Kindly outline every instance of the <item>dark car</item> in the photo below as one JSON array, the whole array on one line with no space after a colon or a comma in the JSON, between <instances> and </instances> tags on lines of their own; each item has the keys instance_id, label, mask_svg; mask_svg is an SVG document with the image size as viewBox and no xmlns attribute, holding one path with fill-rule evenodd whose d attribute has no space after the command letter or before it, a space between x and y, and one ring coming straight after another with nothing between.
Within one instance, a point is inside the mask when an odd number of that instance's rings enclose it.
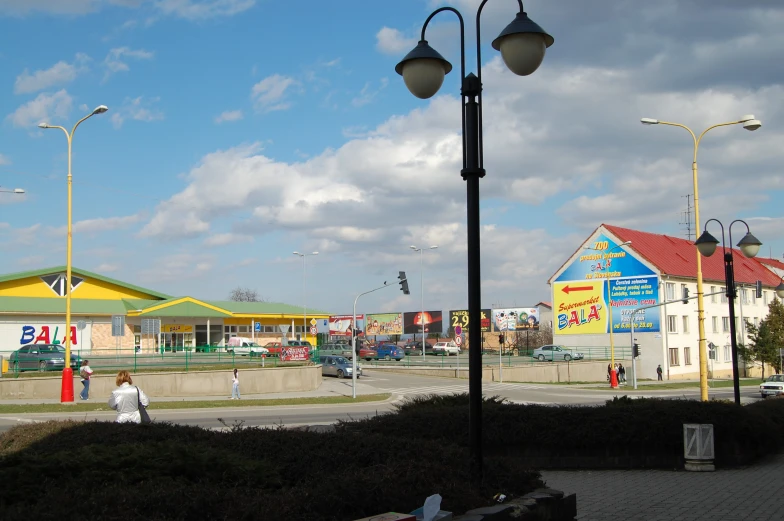
<instances>
[{"instance_id":1,"label":"dark car","mask_svg":"<svg viewBox=\"0 0 784 521\"><path fill-rule=\"evenodd\" d=\"M403 347L405 354L410 355L422 355L422 340L409 340ZM425 340L425 354L432 354L433 345Z\"/></svg>"},{"instance_id":2,"label":"dark car","mask_svg":"<svg viewBox=\"0 0 784 521\"><path fill-rule=\"evenodd\" d=\"M58 344L31 344L21 347L16 351L12 352L9 358L9 363L12 371L16 372L32 370L45 371L61 370L64 368L65 356L65 346ZM72 352L70 357L71 361L70 367L78 369L81 363L81 358Z\"/></svg>"},{"instance_id":3,"label":"dark car","mask_svg":"<svg viewBox=\"0 0 784 521\"><path fill-rule=\"evenodd\" d=\"M390 360L395 359L393 360L399 361L404 358L405 354L404 350L398 346L394 344L379 344L376 348L376 358L379 359Z\"/></svg>"}]
</instances>

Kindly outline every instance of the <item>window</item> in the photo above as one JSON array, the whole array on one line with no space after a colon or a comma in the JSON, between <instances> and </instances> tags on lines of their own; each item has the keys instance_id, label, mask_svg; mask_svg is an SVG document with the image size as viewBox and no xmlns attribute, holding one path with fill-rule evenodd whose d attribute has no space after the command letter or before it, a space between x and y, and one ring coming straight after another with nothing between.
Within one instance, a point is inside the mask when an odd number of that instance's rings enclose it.
<instances>
[{"instance_id":1,"label":"window","mask_svg":"<svg viewBox=\"0 0 784 521\"><path fill-rule=\"evenodd\" d=\"M750 291L750 295L751 301L752 304L756 304L757 299L756 294L756 289Z\"/></svg>"},{"instance_id":2,"label":"window","mask_svg":"<svg viewBox=\"0 0 784 521\"><path fill-rule=\"evenodd\" d=\"M141 325L133 325L133 333L137 334L141 334Z\"/></svg>"},{"instance_id":3,"label":"window","mask_svg":"<svg viewBox=\"0 0 784 521\"><path fill-rule=\"evenodd\" d=\"M42 281L48 285L58 296L64 297L67 293L65 292L67 275L63 273L60 274L50 275L40 277ZM81 278L72 274L71 277L71 293L82 283L84 279Z\"/></svg>"},{"instance_id":4,"label":"window","mask_svg":"<svg viewBox=\"0 0 784 521\"><path fill-rule=\"evenodd\" d=\"M684 297L686 293L687 289L687 285L685 284L681 284L681 292L680 297Z\"/></svg>"},{"instance_id":5,"label":"window","mask_svg":"<svg viewBox=\"0 0 784 521\"><path fill-rule=\"evenodd\" d=\"M723 292L721 295L721 303L728 303L728 301L726 293L726 287L722 287L721 290Z\"/></svg>"},{"instance_id":6,"label":"window","mask_svg":"<svg viewBox=\"0 0 784 521\"><path fill-rule=\"evenodd\" d=\"M757 317L753 317L753 322L752 322L755 327L759 326L759 318Z\"/></svg>"},{"instance_id":7,"label":"window","mask_svg":"<svg viewBox=\"0 0 784 521\"><path fill-rule=\"evenodd\" d=\"M265 325L264 328L264 332L267 333L275 333L280 331L277 328L277 326L273 326Z\"/></svg>"},{"instance_id":8,"label":"window","mask_svg":"<svg viewBox=\"0 0 784 521\"><path fill-rule=\"evenodd\" d=\"M768 304L768 295L767 291L764 291L762 292L763 296L763 304L767 306Z\"/></svg>"},{"instance_id":9,"label":"window","mask_svg":"<svg viewBox=\"0 0 784 521\"><path fill-rule=\"evenodd\" d=\"M673 315L669 315L668 317L667 315L667 332L670 333L677 333L677 317Z\"/></svg>"},{"instance_id":10,"label":"window","mask_svg":"<svg viewBox=\"0 0 784 521\"><path fill-rule=\"evenodd\" d=\"M724 333L728 333L730 329L729 323L729 317L722 317L722 332Z\"/></svg>"},{"instance_id":11,"label":"window","mask_svg":"<svg viewBox=\"0 0 784 521\"><path fill-rule=\"evenodd\" d=\"M669 302L669 300L674 300L675 298L675 283L673 283L667 282L665 286L666 292L666 298Z\"/></svg>"},{"instance_id":12,"label":"window","mask_svg":"<svg viewBox=\"0 0 784 521\"><path fill-rule=\"evenodd\" d=\"M749 296L748 293L749 293L747 289L745 288L741 288L741 297L743 304L750 304Z\"/></svg>"},{"instance_id":13,"label":"window","mask_svg":"<svg viewBox=\"0 0 784 521\"><path fill-rule=\"evenodd\" d=\"M735 323L734 325L736 333L737 335L739 331L740 332L740 321L739 317L735 317Z\"/></svg>"},{"instance_id":14,"label":"window","mask_svg":"<svg viewBox=\"0 0 784 521\"><path fill-rule=\"evenodd\" d=\"M237 326L227 325L225 326L224 327L224 332L227 333L237 333ZM237 335L233 335L231 336L235 336Z\"/></svg>"},{"instance_id":15,"label":"window","mask_svg":"<svg viewBox=\"0 0 784 521\"><path fill-rule=\"evenodd\" d=\"M684 365L691 365L690 351L690 347L684 347Z\"/></svg>"},{"instance_id":16,"label":"window","mask_svg":"<svg viewBox=\"0 0 784 521\"><path fill-rule=\"evenodd\" d=\"M689 316L682 316L682 320L683 330L682 328L683 333L689 333Z\"/></svg>"},{"instance_id":17,"label":"window","mask_svg":"<svg viewBox=\"0 0 784 521\"><path fill-rule=\"evenodd\" d=\"M249 326L245 325L240 325L239 328L239 333L249 333Z\"/></svg>"},{"instance_id":18,"label":"window","mask_svg":"<svg viewBox=\"0 0 784 521\"><path fill-rule=\"evenodd\" d=\"M669 365L672 366L679 366L679 349L677 348L670 348L669 351Z\"/></svg>"},{"instance_id":19,"label":"window","mask_svg":"<svg viewBox=\"0 0 784 521\"><path fill-rule=\"evenodd\" d=\"M718 317L714 316L712 318L712 332L714 333L718 333Z\"/></svg>"},{"instance_id":20,"label":"window","mask_svg":"<svg viewBox=\"0 0 784 521\"><path fill-rule=\"evenodd\" d=\"M724 347L724 362L731 361L731 345L727 343Z\"/></svg>"},{"instance_id":21,"label":"window","mask_svg":"<svg viewBox=\"0 0 784 521\"><path fill-rule=\"evenodd\" d=\"M717 292L717 287L715 286L711 286L710 289L710 293L712 293L711 298L711 303L716 303L717 301L715 293Z\"/></svg>"}]
</instances>

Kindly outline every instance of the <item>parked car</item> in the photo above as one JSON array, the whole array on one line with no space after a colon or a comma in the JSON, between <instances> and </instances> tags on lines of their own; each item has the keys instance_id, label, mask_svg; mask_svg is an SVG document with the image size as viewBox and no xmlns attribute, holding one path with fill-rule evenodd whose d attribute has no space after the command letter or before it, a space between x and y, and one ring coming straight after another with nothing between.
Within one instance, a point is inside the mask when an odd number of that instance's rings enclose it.
<instances>
[{"instance_id":1,"label":"parked car","mask_svg":"<svg viewBox=\"0 0 784 521\"><path fill-rule=\"evenodd\" d=\"M449 356L453 355L459 355L461 351L460 347L453 341L448 341L444 342L437 342L433 347L433 353L439 355L445 355Z\"/></svg>"},{"instance_id":2,"label":"parked car","mask_svg":"<svg viewBox=\"0 0 784 521\"><path fill-rule=\"evenodd\" d=\"M65 346L58 344L28 344L11 353L9 357L9 365L12 371L17 372L29 370L48 371L60 370L64 369L65 361ZM72 352L70 358L70 367L77 369L81 363L81 357Z\"/></svg>"},{"instance_id":3,"label":"parked car","mask_svg":"<svg viewBox=\"0 0 784 521\"><path fill-rule=\"evenodd\" d=\"M322 344L319 348L319 356L326 356L330 355L337 356L342 356L349 359L353 357L352 351L350 345L344 344L326 343L328 344Z\"/></svg>"},{"instance_id":4,"label":"parked car","mask_svg":"<svg viewBox=\"0 0 784 521\"><path fill-rule=\"evenodd\" d=\"M269 353L276 356L280 356L280 353L282 348L282 344L279 342L270 342L264 345L264 346L269 352Z\"/></svg>"},{"instance_id":5,"label":"parked car","mask_svg":"<svg viewBox=\"0 0 784 521\"><path fill-rule=\"evenodd\" d=\"M241 337L230 337L226 347L227 352L243 356L248 355L252 357L255 356L268 355L270 350L249 339Z\"/></svg>"},{"instance_id":6,"label":"parked car","mask_svg":"<svg viewBox=\"0 0 784 521\"><path fill-rule=\"evenodd\" d=\"M410 355L422 354L422 343L421 339L419 340L410 340L405 343L403 347L405 354ZM433 345L425 340L425 354L433 354Z\"/></svg>"},{"instance_id":7,"label":"parked car","mask_svg":"<svg viewBox=\"0 0 784 521\"><path fill-rule=\"evenodd\" d=\"M341 356L334 356L329 355L325 356L320 356L319 361L322 365L322 375L325 376L329 375L339 377L337 378L351 377L353 373L352 364L353 363L346 358ZM360 365L357 365L357 379L361 378L362 371Z\"/></svg>"},{"instance_id":8,"label":"parked car","mask_svg":"<svg viewBox=\"0 0 784 521\"><path fill-rule=\"evenodd\" d=\"M584 354L572 351L563 346L555 345L544 345L534 350L531 357L540 361L562 361L581 360L584 358Z\"/></svg>"},{"instance_id":9,"label":"parked car","mask_svg":"<svg viewBox=\"0 0 784 521\"><path fill-rule=\"evenodd\" d=\"M365 359L367 361L371 361L377 357L377 351L366 347L362 347L359 351L359 358Z\"/></svg>"},{"instance_id":10,"label":"parked car","mask_svg":"<svg viewBox=\"0 0 784 521\"><path fill-rule=\"evenodd\" d=\"M769 396L780 396L784 395L784 375L780 374L772 375L765 380L759 387L760 394L763 399Z\"/></svg>"},{"instance_id":11,"label":"parked car","mask_svg":"<svg viewBox=\"0 0 784 521\"><path fill-rule=\"evenodd\" d=\"M397 361L402 360L405 356L404 350L395 344L379 344L376 348L376 359L392 360L393 359Z\"/></svg>"},{"instance_id":12,"label":"parked car","mask_svg":"<svg viewBox=\"0 0 784 521\"><path fill-rule=\"evenodd\" d=\"M288 346L300 346L298 347L306 346L311 348L312 350L313 346L310 343L309 341L295 340L289 340L287 343Z\"/></svg>"}]
</instances>

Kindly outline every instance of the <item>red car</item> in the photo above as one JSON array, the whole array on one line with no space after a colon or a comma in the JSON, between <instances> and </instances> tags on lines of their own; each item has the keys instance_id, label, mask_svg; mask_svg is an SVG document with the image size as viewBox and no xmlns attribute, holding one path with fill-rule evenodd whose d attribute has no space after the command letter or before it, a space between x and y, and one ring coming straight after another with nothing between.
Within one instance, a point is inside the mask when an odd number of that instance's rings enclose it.
<instances>
[{"instance_id":1,"label":"red car","mask_svg":"<svg viewBox=\"0 0 784 521\"><path fill-rule=\"evenodd\" d=\"M272 355L280 357L280 352L282 347L280 342L270 342L266 344L263 347L269 350L269 354Z\"/></svg>"},{"instance_id":2,"label":"red car","mask_svg":"<svg viewBox=\"0 0 784 521\"><path fill-rule=\"evenodd\" d=\"M373 349L365 347L361 347L359 351L359 357L364 359L367 361L371 361L377 357L377 351Z\"/></svg>"}]
</instances>

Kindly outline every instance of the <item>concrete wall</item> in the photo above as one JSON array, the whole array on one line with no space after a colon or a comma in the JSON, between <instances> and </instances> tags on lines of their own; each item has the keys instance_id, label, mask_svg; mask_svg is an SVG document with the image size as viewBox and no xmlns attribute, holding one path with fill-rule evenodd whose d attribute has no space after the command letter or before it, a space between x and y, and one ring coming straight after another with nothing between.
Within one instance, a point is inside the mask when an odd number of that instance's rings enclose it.
<instances>
[{"instance_id":1,"label":"concrete wall","mask_svg":"<svg viewBox=\"0 0 784 521\"><path fill-rule=\"evenodd\" d=\"M205 371L162 373L141 373L132 375L134 385L138 385L154 401L157 397L222 396L229 397L231 393L231 370ZM321 365L308 366L286 367L240 370L240 391L244 394L259 394L307 391L315 390L322 384ZM13 399L60 398L61 377L31 377L9 378L0 378L0 399ZM115 383L115 375L97 375L91 379L90 399L97 401L108 400L112 390L116 388ZM76 401L82 388L79 377L74 377L74 388Z\"/></svg>"},{"instance_id":2,"label":"concrete wall","mask_svg":"<svg viewBox=\"0 0 784 521\"><path fill-rule=\"evenodd\" d=\"M546 383L569 382L600 382L606 380L607 368L607 362L586 362L560 363L535 363L530 365L510 367L503 367L502 376L497 366L483 366L483 381L500 381L503 375L503 382L537 382ZM453 378L468 378L468 369L444 368L417 368L395 367L386 368L374 367L367 370L372 371L382 371L429 376L437 376ZM627 379L631 380L631 368L627 366Z\"/></svg>"}]
</instances>

